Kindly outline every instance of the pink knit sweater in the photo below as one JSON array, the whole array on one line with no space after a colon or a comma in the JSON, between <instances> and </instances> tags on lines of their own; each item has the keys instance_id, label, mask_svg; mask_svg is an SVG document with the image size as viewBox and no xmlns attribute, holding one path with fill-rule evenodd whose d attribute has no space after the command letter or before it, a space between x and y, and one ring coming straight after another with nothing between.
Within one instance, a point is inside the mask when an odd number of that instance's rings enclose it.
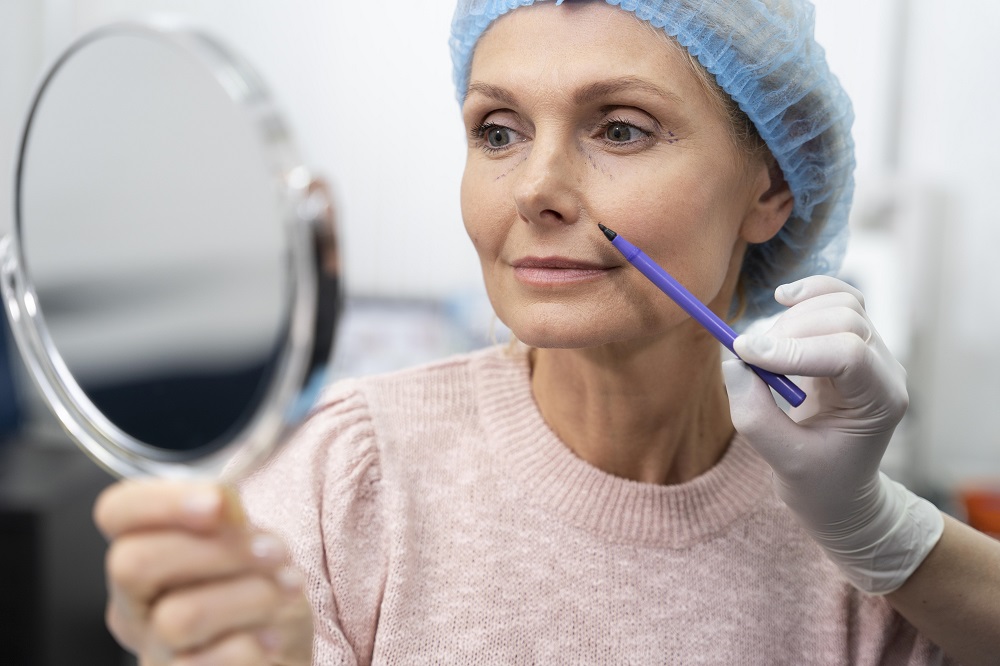
<instances>
[{"instance_id":1,"label":"pink knit sweater","mask_svg":"<svg viewBox=\"0 0 1000 666\"><path fill-rule=\"evenodd\" d=\"M909 664L944 663L943 655L878 597L864 596L845 583L772 492L768 467L737 437L719 463L701 477L680 485L660 486L614 478L579 459L547 428L532 398L526 358L493 348L395 374L343 382L329 389L311 419L269 463L244 483L243 494L253 522L284 535L304 573L316 617L315 664Z\"/></svg>"}]
</instances>

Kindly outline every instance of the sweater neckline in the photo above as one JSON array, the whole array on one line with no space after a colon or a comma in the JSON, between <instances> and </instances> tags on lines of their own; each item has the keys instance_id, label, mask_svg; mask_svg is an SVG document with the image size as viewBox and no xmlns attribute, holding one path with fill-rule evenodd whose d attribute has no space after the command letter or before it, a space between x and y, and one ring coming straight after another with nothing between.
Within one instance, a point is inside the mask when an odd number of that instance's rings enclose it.
<instances>
[{"instance_id":1,"label":"sweater neckline","mask_svg":"<svg viewBox=\"0 0 1000 666\"><path fill-rule=\"evenodd\" d=\"M738 434L715 466L696 478L680 484L662 485L639 482L611 475L584 461L562 442L544 420L531 392L527 354L497 348L495 353L479 357L484 364L479 375L478 400L487 433L511 477L534 503L560 516L565 522L614 542L679 549L710 539L759 507L762 498L770 488L770 469Z\"/></svg>"}]
</instances>

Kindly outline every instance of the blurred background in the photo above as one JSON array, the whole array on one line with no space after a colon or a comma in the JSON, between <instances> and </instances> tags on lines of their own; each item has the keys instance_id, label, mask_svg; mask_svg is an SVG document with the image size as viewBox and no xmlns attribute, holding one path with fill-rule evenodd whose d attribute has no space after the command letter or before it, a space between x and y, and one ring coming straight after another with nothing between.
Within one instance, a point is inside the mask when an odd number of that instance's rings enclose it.
<instances>
[{"instance_id":1,"label":"blurred background","mask_svg":"<svg viewBox=\"0 0 1000 666\"><path fill-rule=\"evenodd\" d=\"M451 81L447 43L452 1L414 3L404 0L347 3L303 0L0 0L0 235L11 229L15 155L30 99L43 71L75 37L97 26L154 12L183 17L209 30L250 60L278 100L306 165L330 181L336 203L348 301L332 367L334 378L388 370L490 343L505 336L482 291L477 259L461 225L458 196L465 142ZM855 105L858 170L851 242L842 275L864 291L872 319L910 374L911 408L884 461L887 472L961 517L960 490L973 485L1000 483L1000 435L993 420L1000 397L1000 353L993 333L1000 328L1000 277L995 256L1000 244L1000 224L994 200L1000 181L993 165L1000 148L994 115L1000 104L1000 88L993 84L1000 45L991 32L1000 22L1000 4L984 0L879 0L815 0L818 38ZM103 659L61 661L51 644L103 633L100 616L84 629L58 609L101 607L100 538L60 524L89 526L89 496L109 481L62 436L31 386L8 342L0 357L0 462L1 544L0 627L14 627L13 618L35 618L23 632L0 629L0 663L110 663ZM25 446L46 449L27 472L10 461ZM62 497L49 497L38 477L66 491ZM11 578L11 571L31 571L36 575Z\"/></svg>"}]
</instances>

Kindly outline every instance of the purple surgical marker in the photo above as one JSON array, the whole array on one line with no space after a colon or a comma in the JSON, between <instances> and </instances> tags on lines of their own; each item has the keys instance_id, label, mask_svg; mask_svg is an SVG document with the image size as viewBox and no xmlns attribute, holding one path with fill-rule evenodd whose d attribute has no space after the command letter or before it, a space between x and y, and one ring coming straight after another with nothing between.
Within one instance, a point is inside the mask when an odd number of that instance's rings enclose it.
<instances>
[{"instance_id":1,"label":"purple surgical marker","mask_svg":"<svg viewBox=\"0 0 1000 666\"><path fill-rule=\"evenodd\" d=\"M699 323L720 342L736 355L733 344L737 336L736 332L674 278L639 249L620 235L599 223L600 228L608 239L625 257L634 266L647 278ZM796 407L802 404L806 395L800 388L785 376L772 373L751 364L746 364L792 406Z\"/></svg>"}]
</instances>

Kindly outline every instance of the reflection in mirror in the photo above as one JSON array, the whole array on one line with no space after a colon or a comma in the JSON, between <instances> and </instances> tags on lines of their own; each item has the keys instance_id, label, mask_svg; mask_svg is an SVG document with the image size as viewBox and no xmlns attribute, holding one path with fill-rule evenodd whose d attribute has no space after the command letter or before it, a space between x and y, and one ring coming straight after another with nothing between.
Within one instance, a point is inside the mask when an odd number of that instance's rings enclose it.
<instances>
[{"instance_id":1,"label":"reflection in mirror","mask_svg":"<svg viewBox=\"0 0 1000 666\"><path fill-rule=\"evenodd\" d=\"M25 133L18 173L17 229L24 290L35 289L24 302L37 301L37 316L55 371L69 386L52 406L65 424L66 402L79 402L87 433L99 433L98 461L120 474L149 472L142 459L174 464L195 463L264 428L273 440L307 379L329 359L339 305L336 245L328 192L291 159L286 135L263 89L247 68L205 37L188 34L167 38L155 29L106 29L78 42L54 68L40 90ZM210 465L217 470L227 463L218 455ZM108 464L111 459L130 458L129 465Z\"/></svg>"}]
</instances>

